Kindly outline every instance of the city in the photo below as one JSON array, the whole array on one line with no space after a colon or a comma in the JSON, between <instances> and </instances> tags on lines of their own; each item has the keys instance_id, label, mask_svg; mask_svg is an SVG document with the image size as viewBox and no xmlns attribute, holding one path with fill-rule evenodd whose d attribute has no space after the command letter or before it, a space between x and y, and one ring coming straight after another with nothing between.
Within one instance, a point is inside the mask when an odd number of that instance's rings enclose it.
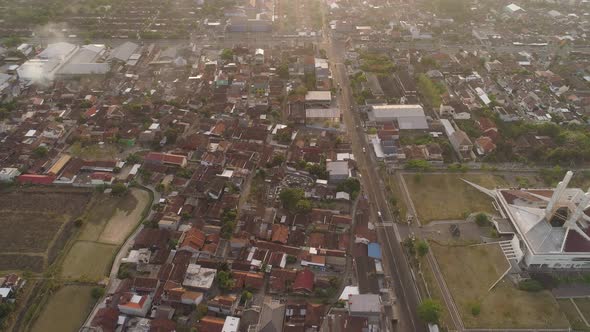
<instances>
[{"instance_id":1,"label":"city","mask_svg":"<svg viewBox=\"0 0 590 332\"><path fill-rule=\"evenodd\" d=\"M0 317L0 331L67 332L147 332L514 331L590 331L590 40L590 3L585 1L353 0L0 0Z\"/></svg>"}]
</instances>

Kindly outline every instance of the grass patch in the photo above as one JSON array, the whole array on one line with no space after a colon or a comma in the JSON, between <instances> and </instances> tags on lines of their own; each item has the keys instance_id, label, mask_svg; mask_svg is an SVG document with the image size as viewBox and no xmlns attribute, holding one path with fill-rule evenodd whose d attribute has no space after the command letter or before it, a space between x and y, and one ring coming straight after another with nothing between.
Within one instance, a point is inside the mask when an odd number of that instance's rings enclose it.
<instances>
[{"instance_id":1,"label":"grass patch","mask_svg":"<svg viewBox=\"0 0 590 332\"><path fill-rule=\"evenodd\" d=\"M578 299L574 299L574 301L586 319L587 321L590 317L590 299L586 298L576 298Z\"/></svg>"},{"instance_id":2,"label":"grass patch","mask_svg":"<svg viewBox=\"0 0 590 332\"><path fill-rule=\"evenodd\" d=\"M92 307L95 302L91 295L92 286L66 286L59 289L56 293L52 295L44 309L31 330L33 332L52 332L77 331L84 322Z\"/></svg>"},{"instance_id":3,"label":"grass patch","mask_svg":"<svg viewBox=\"0 0 590 332\"><path fill-rule=\"evenodd\" d=\"M452 319L446 306L443 298L441 289L440 289L432 271L425 257L422 261L421 268L422 273L427 290L428 289L431 298L437 300L441 304L442 308L441 316L440 321L440 325L449 329L454 327Z\"/></svg>"},{"instance_id":4,"label":"grass patch","mask_svg":"<svg viewBox=\"0 0 590 332\"><path fill-rule=\"evenodd\" d=\"M486 245L462 247L448 247L431 243L431 247L461 315L466 328L566 328L570 325L549 291L543 291L534 293L517 290L510 281L502 280L493 290L487 291L499 277L508 269L509 265L498 245ZM472 315L473 304L479 304L480 311L479 315Z\"/></svg>"},{"instance_id":5,"label":"grass patch","mask_svg":"<svg viewBox=\"0 0 590 332\"><path fill-rule=\"evenodd\" d=\"M72 145L69 151L73 156L84 159L91 160L112 160L117 158L120 152L118 147L115 145L106 144L101 146L97 144L86 146L82 146L79 142Z\"/></svg>"},{"instance_id":6,"label":"grass patch","mask_svg":"<svg viewBox=\"0 0 590 332\"><path fill-rule=\"evenodd\" d=\"M488 188L493 188L497 186L506 185L506 183L501 177L490 174L437 174L420 173L416 174L405 174L403 175L411 197L421 222L424 224L434 220L448 220L463 219L469 214L475 212L483 212L494 213L492 199L461 180L462 178Z\"/></svg>"},{"instance_id":7,"label":"grass patch","mask_svg":"<svg viewBox=\"0 0 590 332\"><path fill-rule=\"evenodd\" d=\"M102 196L92 207L86 217L83 228L78 238L79 240L88 241L97 241L103 243L121 245L129 234L141 220L142 214L150 199L149 193L144 190L133 188L124 197L116 197L108 195Z\"/></svg>"},{"instance_id":8,"label":"grass patch","mask_svg":"<svg viewBox=\"0 0 590 332\"><path fill-rule=\"evenodd\" d=\"M557 301L562 311L565 315L569 322L572 328L577 331L590 331L590 327L586 326L586 325L576 309L569 299L558 299Z\"/></svg>"},{"instance_id":9,"label":"grass patch","mask_svg":"<svg viewBox=\"0 0 590 332\"><path fill-rule=\"evenodd\" d=\"M143 212L150 199L150 195L147 191L133 188L127 195L126 194L124 199L120 199L117 205L114 214L109 220L99 237L98 241L104 243L116 244L118 245L122 244L139 222L141 221Z\"/></svg>"},{"instance_id":10,"label":"grass patch","mask_svg":"<svg viewBox=\"0 0 590 332\"><path fill-rule=\"evenodd\" d=\"M94 242L76 241L64 259L62 267L62 276L66 278L79 279L86 279L97 280L104 277L110 264L117 247L116 245L103 244Z\"/></svg>"}]
</instances>

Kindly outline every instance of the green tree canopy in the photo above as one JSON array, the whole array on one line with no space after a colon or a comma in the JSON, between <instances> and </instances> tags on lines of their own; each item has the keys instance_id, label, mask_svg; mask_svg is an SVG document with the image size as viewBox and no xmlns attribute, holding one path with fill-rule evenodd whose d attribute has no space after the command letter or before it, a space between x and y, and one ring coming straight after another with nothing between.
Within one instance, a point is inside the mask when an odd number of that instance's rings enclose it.
<instances>
[{"instance_id":1,"label":"green tree canopy","mask_svg":"<svg viewBox=\"0 0 590 332\"><path fill-rule=\"evenodd\" d=\"M430 299L425 299L418 307L417 312L420 319L427 323L437 324L439 321L442 309L441 305L437 301Z\"/></svg>"}]
</instances>

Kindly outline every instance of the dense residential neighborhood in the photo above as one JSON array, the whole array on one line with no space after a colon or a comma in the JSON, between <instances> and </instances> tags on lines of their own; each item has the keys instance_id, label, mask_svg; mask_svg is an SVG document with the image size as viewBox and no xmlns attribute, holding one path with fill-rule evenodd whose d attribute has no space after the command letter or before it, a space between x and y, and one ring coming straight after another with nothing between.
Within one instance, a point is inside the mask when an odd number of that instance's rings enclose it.
<instances>
[{"instance_id":1,"label":"dense residential neighborhood","mask_svg":"<svg viewBox=\"0 0 590 332\"><path fill-rule=\"evenodd\" d=\"M261 331L590 331L590 293L588 273L590 258L590 127L589 5L584 1L500 1L266 0L76 1L0 0L0 216L0 331L256 332Z\"/></svg>"}]
</instances>

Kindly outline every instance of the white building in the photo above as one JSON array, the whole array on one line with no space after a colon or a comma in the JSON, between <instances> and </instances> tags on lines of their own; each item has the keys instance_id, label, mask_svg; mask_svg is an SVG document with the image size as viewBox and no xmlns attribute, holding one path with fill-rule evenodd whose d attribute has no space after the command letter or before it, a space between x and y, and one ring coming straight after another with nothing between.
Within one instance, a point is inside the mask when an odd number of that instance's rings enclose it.
<instances>
[{"instance_id":1,"label":"white building","mask_svg":"<svg viewBox=\"0 0 590 332\"><path fill-rule=\"evenodd\" d=\"M0 170L0 182L9 182L21 174L19 170L16 168L3 168L1 169Z\"/></svg>"},{"instance_id":2,"label":"white building","mask_svg":"<svg viewBox=\"0 0 590 332\"><path fill-rule=\"evenodd\" d=\"M188 267L186 273L185 278L182 285L186 287L202 290L209 290L214 282L217 271L215 269L205 268L200 265L191 263Z\"/></svg>"},{"instance_id":3,"label":"white building","mask_svg":"<svg viewBox=\"0 0 590 332\"><path fill-rule=\"evenodd\" d=\"M239 327L240 319L239 317L227 316L225 320L225 322L222 329L222 332L237 332Z\"/></svg>"},{"instance_id":4,"label":"white building","mask_svg":"<svg viewBox=\"0 0 590 332\"><path fill-rule=\"evenodd\" d=\"M122 296L118 306L119 311L124 314L136 316L145 317L150 308L151 308L152 298L150 295L139 295L132 293L127 293Z\"/></svg>"},{"instance_id":5,"label":"white building","mask_svg":"<svg viewBox=\"0 0 590 332\"><path fill-rule=\"evenodd\" d=\"M372 106L368 114L369 120L378 123L397 121L400 130L423 130L429 128L424 111L421 105L405 105L401 104L399 105L376 105Z\"/></svg>"},{"instance_id":6,"label":"white building","mask_svg":"<svg viewBox=\"0 0 590 332\"><path fill-rule=\"evenodd\" d=\"M590 268L590 190L586 193L577 188L567 188L569 182L574 174L570 171L555 189L487 189L472 183L471 185L493 198L499 209L502 219L493 221L499 233L506 235L513 234L513 240L503 243L510 248L505 250L509 259L530 269L585 269Z\"/></svg>"}]
</instances>

